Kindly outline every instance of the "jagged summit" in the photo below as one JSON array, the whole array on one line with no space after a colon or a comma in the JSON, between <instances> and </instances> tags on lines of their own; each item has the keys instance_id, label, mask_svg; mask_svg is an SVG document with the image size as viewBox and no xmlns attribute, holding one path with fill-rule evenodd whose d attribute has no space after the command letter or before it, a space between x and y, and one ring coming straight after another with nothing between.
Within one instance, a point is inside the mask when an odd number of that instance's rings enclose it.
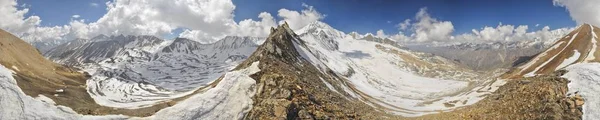
<instances>
[{"instance_id":1,"label":"jagged summit","mask_svg":"<svg viewBox=\"0 0 600 120\"><path fill-rule=\"evenodd\" d=\"M315 58L312 54L307 45L306 41L302 40L294 31L290 29L287 23L285 23L272 29L266 41L245 61L236 67L236 69L244 69L254 63L259 62L260 72L250 76L256 81L257 88L256 95L252 98L254 103L252 108L247 114L245 118L250 119L289 119L300 118L307 119L311 118L318 119L334 119L363 118L365 117L347 116L348 114L367 113L370 115L379 115L371 107L357 100L352 100L343 96L351 96L347 93L334 93L329 86L329 82L325 83L323 81L337 81L336 74L322 72L314 62Z\"/></svg>"},{"instance_id":2,"label":"jagged summit","mask_svg":"<svg viewBox=\"0 0 600 120\"><path fill-rule=\"evenodd\" d=\"M257 50L252 54L250 60L254 57L271 56L275 56L278 58L285 59L285 61L293 62L297 61L300 55L296 51L295 44L303 44L296 34L290 28L286 21L285 23L281 25L276 28L272 28L270 33L263 44L257 48ZM247 62L249 66L253 62ZM254 58L255 60L259 58Z\"/></svg>"},{"instance_id":3,"label":"jagged summit","mask_svg":"<svg viewBox=\"0 0 600 120\"><path fill-rule=\"evenodd\" d=\"M565 36L561 38L557 41L549 48L535 56L533 59L510 72L509 77L517 77L526 76L524 77L534 76L538 74L548 74L556 70L564 68L572 64L577 63L596 62L600 62L600 53L598 53L598 33L600 30L600 28L593 26L589 24L584 24Z\"/></svg>"}]
</instances>

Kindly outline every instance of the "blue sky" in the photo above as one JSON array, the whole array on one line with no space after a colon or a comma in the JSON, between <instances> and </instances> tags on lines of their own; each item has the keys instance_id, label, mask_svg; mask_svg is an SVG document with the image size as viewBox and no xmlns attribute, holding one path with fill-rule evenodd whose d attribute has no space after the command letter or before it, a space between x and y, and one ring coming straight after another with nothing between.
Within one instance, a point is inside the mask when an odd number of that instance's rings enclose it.
<instances>
[{"instance_id":1,"label":"blue sky","mask_svg":"<svg viewBox=\"0 0 600 120\"><path fill-rule=\"evenodd\" d=\"M303 9L301 5L303 3L313 6L321 13L327 15L323 21L338 29L346 32L353 31L357 31L361 33L369 32L373 33L379 29L382 29L387 32L394 31L398 31L396 25L406 19L414 18L415 14L423 7L427 7L431 16L440 20L452 22L456 30L455 34L469 32L473 29L477 29L487 26L497 26L500 21L504 24L521 25L529 25L530 31L541 29L541 27L548 25L552 28L571 27L577 25L569 16L568 12L562 7L557 7L549 0L282 0L233 0L236 5L236 13L235 20L238 21L242 19L252 18L256 19L256 14L265 11L276 14L278 9L285 8L295 10ZM539 28L533 27L537 24L541 24Z\"/></svg>"},{"instance_id":2,"label":"blue sky","mask_svg":"<svg viewBox=\"0 0 600 120\"><path fill-rule=\"evenodd\" d=\"M76 14L82 16L80 17L86 19L86 23L90 20L95 21L101 17L107 12L105 4L107 0L17 0L18 3L21 8L24 3L29 10L26 16L36 15L41 17L43 26L47 26L64 25L69 23L72 16Z\"/></svg>"},{"instance_id":3,"label":"blue sky","mask_svg":"<svg viewBox=\"0 0 600 120\"><path fill-rule=\"evenodd\" d=\"M257 15L261 12L268 12L276 16L279 9L284 8L298 11L303 9L302 2L312 6L319 12L327 16L322 21L327 23L336 28L345 32L356 31L363 33L369 32L374 33L381 28L388 33L394 33L398 31L398 27L396 25L406 19L412 19L421 7L427 7L432 17L442 21L450 21L453 23L455 30L454 34L468 33L473 29L477 29L487 26L497 26L500 21L504 24L521 25L530 25L528 31L532 31L540 29L544 26L549 26L552 28L573 27L577 24L572 20L565 8L554 6L551 0L440 0L232 0L236 7L234 14L234 20L239 21L245 19L251 19L258 20ZM76 14L81 16L86 22L95 21L106 13L105 0L18 0L19 5L26 4L30 10L26 16L35 15L42 17L42 26L51 26L68 24L72 16ZM541 25L535 28L536 23Z\"/></svg>"}]
</instances>

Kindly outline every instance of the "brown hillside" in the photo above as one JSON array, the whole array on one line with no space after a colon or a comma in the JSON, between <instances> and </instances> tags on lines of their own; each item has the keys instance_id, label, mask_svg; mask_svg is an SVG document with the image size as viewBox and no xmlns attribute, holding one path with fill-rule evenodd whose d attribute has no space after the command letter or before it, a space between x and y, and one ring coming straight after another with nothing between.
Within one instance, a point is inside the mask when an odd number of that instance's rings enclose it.
<instances>
[{"instance_id":1,"label":"brown hillside","mask_svg":"<svg viewBox=\"0 0 600 120\"><path fill-rule=\"evenodd\" d=\"M574 63L589 62L596 62L600 61L600 53L595 51L599 50L598 46L598 38L594 37L599 35L600 28L587 24L583 24L578 28L573 31L564 37L554 43L553 46L544 51L545 52L540 53L528 62L524 64L513 70L504 76L506 78L517 78L525 76L526 77L535 75L540 74L548 74Z\"/></svg>"}]
</instances>

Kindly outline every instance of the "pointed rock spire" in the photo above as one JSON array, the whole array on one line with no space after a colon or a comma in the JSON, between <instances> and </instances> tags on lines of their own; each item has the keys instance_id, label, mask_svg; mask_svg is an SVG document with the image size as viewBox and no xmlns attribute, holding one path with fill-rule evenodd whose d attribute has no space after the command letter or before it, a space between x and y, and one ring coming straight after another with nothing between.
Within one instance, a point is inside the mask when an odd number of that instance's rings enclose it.
<instances>
[{"instance_id":1,"label":"pointed rock spire","mask_svg":"<svg viewBox=\"0 0 600 120\"><path fill-rule=\"evenodd\" d=\"M286 20L283 25L281 26L285 28L289 28L289 24L287 22Z\"/></svg>"},{"instance_id":2,"label":"pointed rock spire","mask_svg":"<svg viewBox=\"0 0 600 120\"><path fill-rule=\"evenodd\" d=\"M270 28L270 33L271 33L275 32L275 28L273 27Z\"/></svg>"}]
</instances>

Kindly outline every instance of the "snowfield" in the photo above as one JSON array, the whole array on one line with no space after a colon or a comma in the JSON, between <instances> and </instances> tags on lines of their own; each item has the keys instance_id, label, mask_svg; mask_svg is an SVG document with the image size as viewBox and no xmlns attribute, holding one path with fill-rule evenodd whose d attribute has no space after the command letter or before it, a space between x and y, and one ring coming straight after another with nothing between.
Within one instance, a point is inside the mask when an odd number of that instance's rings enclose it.
<instances>
[{"instance_id":1,"label":"snowfield","mask_svg":"<svg viewBox=\"0 0 600 120\"><path fill-rule=\"evenodd\" d=\"M259 62L255 62L247 68L236 71L227 72L223 78L217 86L202 93L196 94L185 100L173 106L161 110L152 116L141 118L129 118L132 119L154 119L158 120L171 119L241 119L252 107L252 101L251 97L255 95L255 80L248 76L260 71L258 67ZM117 115L97 116L90 116L78 114L70 108L63 106L55 106L51 99L44 96L40 96L35 98L25 95L23 91L16 85L16 81L12 76L13 72L5 67L0 65L0 108L2 108L0 112L0 119L4 120L33 119L127 119L128 116Z\"/></svg>"},{"instance_id":2,"label":"snowfield","mask_svg":"<svg viewBox=\"0 0 600 120\"><path fill-rule=\"evenodd\" d=\"M352 84L349 86L341 86L344 92L350 93L353 97L359 98L369 104L373 103L391 109L388 112L404 116L418 116L450 110L461 106L470 105L484 98L483 95L488 94L494 91L506 82L498 80L481 81L477 79L472 79L473 73L458 71L434 71L434 73L422 73L425 74L436 74L439 76L433 77L425 77L418 74L430 68L418 67L420 63L405 59L401 56L388 51L397 51L403 55L409 56L408 58L441 60L441 58L422 57L424 55L417 55L410 51L404 50L391 45L371 41L355 39L352 35L341 36L334 30L317 22L316 25L307 25L308 28L302 28L299 33L301 42L297 39L293 42L297 51L302 57L310 62L325 74L327 69L330 69L340 76L344 76ZM448 107L444 104L453 101L460 101L458 102L453 102L454 107ZM368 95L368 97L361 97L358 92ZM432 66L440 66L444 63L436 63ZM358 91L349 90L348 87L354 88ZM311 27L323 27L321 28L310 28ZM383 46L379 48L375 46Z\"/></svg>"},{"instance_id":3,"label":"snowfield","mask_svg":"<svg viewBox=\"0 0 600 120\"><path fill-rule=\"evenodd\" d=\"M582 118L585 120L594 120L600 118L600 102L600 63L579 63L566 67L567 72L563 77L568 79L570 82L568 85L568 93L571 94L578 93L584 98L585 102L583 106L583 114Z\"/></svg>"},{"instance_id":4,"label":"snowfield","mask_svg":"<svg viewBox=\"0 0 600 120\"><path fill-rule=\"evenodd\" d=\"M257 38L247 37L240 37L230 36L211 44L202 44L198 42L187 39L178 39L171 41L151 42L154 44L148 44L149 40L140 38L135 40L116 51L114 55L107 58L103 58L93 63L84 63L80 67L93 76L87 82L87 86L88 92L95 101L101 105L111 107L133 109L151 106L161 102L187 95L198 89L203 88L211 83L246 59L257 47Z\"/></svg>"}]
</instances>

